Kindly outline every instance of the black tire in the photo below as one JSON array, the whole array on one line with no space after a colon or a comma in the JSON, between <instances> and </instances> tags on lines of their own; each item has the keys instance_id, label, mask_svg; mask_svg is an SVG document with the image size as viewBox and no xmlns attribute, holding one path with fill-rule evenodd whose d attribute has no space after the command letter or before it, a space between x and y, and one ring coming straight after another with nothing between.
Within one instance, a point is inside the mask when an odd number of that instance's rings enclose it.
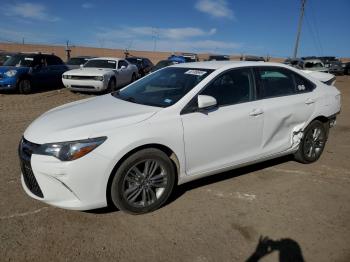
<instances>
[{"instance_id":1,"label":"black tire","mask_svg":"<svg viewBox=\"0 0 350 262\"><path fill-rule=\"evenodd\" d=\"M171 194L174 187L176 171L173 164L167 155L158 149L150 148L141 150L128 157L120 166L115 173L111 183L110 194L110 198L113 204L120 210L133 214L141 214L153 211L161 207L167 200ZM147 166L146 170L146 163L148 162Z\"/></svg>"},{"instance_id":2,"label":"black tire","mask_svg":"<svg viewBox=\"0 0 350 262\"><path fill-rule=\"evenodd\" d=\"M306 164L313 163L319 159L324 149L327 140L328 134L328 125L317 120L312 121L307 127L304 132L303 137L300 143L298 151L294 155L295 159L299 162Z\"/></svg>"},{"instance_id":3,"label":"black tire","mask_svg":"<svg viewBox=\"0 0 350 262\"><path fill-rule=\"evenodd\" d=\"M111 78L108 83L107 90L107 92L112 92L116 90L117 88L116 84L116 80L113 78Z\"/></svg>"},{"instance_id":4,"label":"black tire","mask_svg":"<svg viewBox=\"0 0 350 262\"><path fill-rule=\"evenodd\" d=\"M131 83L133 83L136 79L136 74L134 73L132 74Z\"/></svg>"},{"instance_id":5,"label":"black tire","mask_svg":"<svg viewBox=\"0 0 350 262\"><path fill-rule=\"evenodd\" d=\"M21 94L28 94L32 92L32 84L30 80L28 79L21 79L18 83L18 92Z\"/></svg>"}]
</instances>

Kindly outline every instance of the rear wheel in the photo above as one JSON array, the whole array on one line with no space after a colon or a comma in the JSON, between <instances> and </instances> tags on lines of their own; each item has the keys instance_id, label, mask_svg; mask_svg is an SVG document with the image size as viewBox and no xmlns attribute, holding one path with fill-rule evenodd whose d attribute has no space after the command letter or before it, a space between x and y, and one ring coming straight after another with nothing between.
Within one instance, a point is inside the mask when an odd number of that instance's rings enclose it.
<instances>
[{"instance_id":1,"label":"rear wheel","mask_svg":"<svg viewBox=\"0 0 350 262\"><path fill-rule=\"evenodd\" d=\"M19 81L18 85L18 89L19 93L24 94L28 94L32 91L32 87L31 82L29 79L23 79Z\"/></svg>"},{"instance_id":2,"label":"rear wheel","mask_svg":"<svg viewBox=\"0 0 350 262\"><path fill-rule=\"evenodd\" d=\"M175 169L170 159L165 153L157 149L151 149L144 149L137 152L129 157L120 165L113 178L111 186L110 194L113 204L121 210L134 214L140 214L154 211L164 204L169 197L174 187L175 181Z\"/></svg>"},{"instance_id":3,"label":"rear wheel","mask_svg":"<svg viewBox=\"0 0 350 262\"><path fill-rule=\"evenodd\" d=\"M295 159L300 162L305 163L312 163L318 160L322 153L324 149L327 139L327 130L324 123L317 120L315 120L306 128L298 150L295 154Z\"/></svg>"}]
</instances>

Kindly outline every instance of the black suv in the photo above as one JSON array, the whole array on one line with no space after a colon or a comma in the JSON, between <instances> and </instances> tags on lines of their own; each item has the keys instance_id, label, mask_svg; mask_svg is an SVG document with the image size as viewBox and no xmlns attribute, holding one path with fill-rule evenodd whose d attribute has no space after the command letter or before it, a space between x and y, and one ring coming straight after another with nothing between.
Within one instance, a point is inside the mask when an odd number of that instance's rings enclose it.
<instances>
[{"instance_id":1,"label":"black suv","mask_svg":"<svg viewBox=\"0 0 350 262\"><path fill-rule=\"evenodd\" d=\"M154 65L153 64L148 58L138 57L127 57L126 60L131 63L137 66L138 67L139 75L139 76L143 77L144 76L150 72Z\"/></svg>"}]
</instances>

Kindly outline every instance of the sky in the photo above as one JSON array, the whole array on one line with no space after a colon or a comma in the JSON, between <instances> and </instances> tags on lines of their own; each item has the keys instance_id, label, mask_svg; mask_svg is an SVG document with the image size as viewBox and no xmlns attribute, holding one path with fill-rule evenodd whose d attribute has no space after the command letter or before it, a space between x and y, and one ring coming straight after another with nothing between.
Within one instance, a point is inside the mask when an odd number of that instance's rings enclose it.
<instances>
[{"instance_id":1,"label":"sky","mask_svg":"<svg viewBox=\"0 0 350 262\"><path fill-rule=\"evenodd\" d=\"M63 45L68 41L72 45L128 49L132 50L183 51L200 53L233 54L247 54L280 57L287 57L292 55L294 47L301 4L301 0L182 0L171 1L165 0L132 1L106 0L87 1L81 0L39 1L32 1L2 0L0 7L0 42L18 42L52 44ZM310 55L350 57L350 31L349 24L350 0L307 0L300 41L298 56L306 56Z\"/></svg>"}]
</instances>

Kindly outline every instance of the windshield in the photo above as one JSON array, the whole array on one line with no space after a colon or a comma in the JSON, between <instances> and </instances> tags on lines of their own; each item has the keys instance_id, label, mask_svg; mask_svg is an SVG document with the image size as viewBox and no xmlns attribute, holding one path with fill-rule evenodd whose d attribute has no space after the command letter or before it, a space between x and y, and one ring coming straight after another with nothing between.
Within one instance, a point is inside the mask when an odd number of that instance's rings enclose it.
<instances>
[{"instance_id":1,"label":"windshield","mask_svg":"<svg viewBox=\"0 0 350 262\"><path fill-rule=\"evenodd\" d=\"M34 56L28 55L15 55L9 58L9 59L5 61L4 66L26 66L30 67L32 64L34 60Z\"/></svg>"},{"instance_id":2,"label":"windshield","mask_svg":"<svg viewBox=\"0 0 350 262\"><path fill-rule=\"evenodd\" d=\"M322 68L325 66L320 62L306 62L305 64L305 68Z\"/></svg>"},{"instance_id":3,"label":"windshield","mask_svg":"<svg viewBox=\"0 0 350 262\"><path fill-rule=\"evenodd\" d=\"M85 64L88 59L86 58L72 58L68 60L67 63L69 65L78 65Z\"/></svg>"},{"instance_id":4,"label":"windshield","mask_svg":"<svg viewBox=\"0 0 350 262\"><path fill-rule=\"evenodd\" d=\"M96 59L92 59L94 60L89 60L84 66L84 67L95 68L105 68L116 69L116 61L114 60L108 60Z\"/></svg>"},{"instance_id":5,"label":"windshield","mask_svg":"<svg viewBox=\"0 0 350 262\"><path fill-rule=\"evenodd\" d=\"M152 74L145 77L123 89L117 92L113 93L114 96L123 100L146 105L161 107L167 107L173 105L191 90L195 86L215 70L203 69L197 69L173 67L169 67L155 72Z\"/></svg>"}]
</instances>

